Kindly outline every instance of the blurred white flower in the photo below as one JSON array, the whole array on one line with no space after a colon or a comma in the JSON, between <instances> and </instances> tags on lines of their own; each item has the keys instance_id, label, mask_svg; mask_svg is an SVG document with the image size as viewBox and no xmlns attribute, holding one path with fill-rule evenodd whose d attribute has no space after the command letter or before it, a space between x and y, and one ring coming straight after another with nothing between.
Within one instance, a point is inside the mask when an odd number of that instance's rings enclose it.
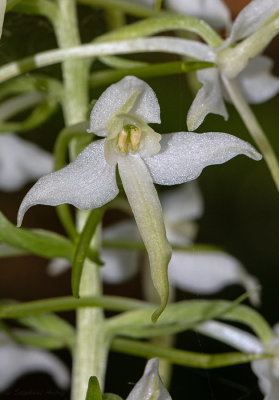
<instances>
[{"instance_id":1,"label":"blurred white flower","mask_svg":"<svg viewBox=\"0 0 279 400\"><path fill-rule=\"evenodd\" d=\"M220 115L227 119L228 114L223 97L230 102L230 97L222 81L225 77L235 78L246 100L250 103L261 103L267 101L279 92L279 79L271 74L273 63L271 59L265 56L257 56L249 61L249 57L233 55L227 58L226 50L242 39L246 38L256 32L279 8L279 0L253 0L241 11L234 22L232 23L229 9L222 0L166 0L165 4L167 8L178 13L191 15L203 19L217 28L225 28L228 33L227 39L220 48L214 49L202 43L185 39L183 47L184 54L202 61L215 62L218 68L205 69L197 71L197 78L203 86L198 92L189 110L187 118L188 129L193 132L201 125L207 114L212 113ZM177 40L177 45L171 44L173 51L177 46L178 54L181 54L181 42Z\"/></svg>"},{"instance_id":2,"label":"blurred white flower","mask_svg":"<svg viewBox=\"0 0 279 400\"><path fill-rule=\"evenodd\" d=\"M30 347L25 347L15 343L4 332L0 332L0 391L4 391L18 379L23 375L28 373L43 372L49 374L57 385L62 389L68 388L70 384L70 376L68 370L60 360L54 355L47 351Z\"/></svg>"},{"instance_id":3,"label":"blurred white flower","mask_svg":"<svg viewBox=\"0 0 279 400\"><path fill-rule=\"evenodd\" d=\"M160 123L160 107L154 91L144 82L135 77L127 76L119 82L110 86L97 101L91 113L89 131L106 139L95 141L85 148L74 161L64 168L41 178L25 196L18 213L18 226L20 226L25 212L35 204L57 205L67 202L81 209L92 209L100 207L115 198L119 192L116 180L116 165L118 168L121 180L149 257L152 280L161 300L161 304L152 316L155 322L168 302L168 287L167 269L171 254L171 248L167 240L160 202L153 182L164 185L180 184L197 178L205 166L224 163L240 153L256 160L261 159L261 155L249 144L231 135L213 132L200 134L182 132L160 135L148 126L148 123Z\"/></svg>"},{"instance_id":4,"label":"blurred white flower","mask_svg":"<svg viewBox=\"0 0 279 400\"><path fill-rule=\"evenodd\" d=\"M143 376L142 376L128 396L126 400L172 400L170 395L164 386L160 378L158 369L159 363L158 359L154 358L149 360L146 365Z\"/></svg>"},{"instance_id":5,"label":"blurred white flower","mask_svg":"<svg viewBox=\"0 0 279 400\"><path fill-rule=\"evenodd\" d=\"M237 74L229 78L236 78L239 86L246 100L251 103L261 103L267 101L279 92L279 79L271 74L273 63L271 59L265 56L255 56L247 65L248 59L244 62L236 57L228 61L226 58L226 50L232 45L256 32L258 28L264 24L279 8L278 0L254 0L241 11L232 25L228 22L226 28L231 32L221 48L212 49L211 57L207 58L196 56L199 60L216 62L217 66L217 70L213 68L201 70L197 71L197 77L203 86L198 92L188 112L187 121L188 128L192 131L197 129L203 121L207 114L212 113L220 115L227 119L228 115L223 97L230 101L230 95L228 94L222 81L226 79L228 63L230 69L234 71L234 63L237 70ZM217 16L224 9L225 5L220 0L214 9ZM204 7L202 16L207 21L206 10ZM202 1L197 2L203 7L202 6ZM186 3L194 3L187 0ZM177 2L177 4L182 4L182 2Z\"/></svg>"},{"instance_id":6,"label":"blurred white flower","mask_svg":"<svg viewBox=\"0 0 279 400\"><path fill-rule=\"evenodd\" d=\"M0 134L0 190L7 191L14 191L19 189L29 181L37 179L43 175L50 172L53 168L53 160L51 155L34 144L26 141L11 133Z\"/></svg>"},{"instance_id":7,"label":"blurred white flower","mask_svg":"<svg viewBox=\"0 0 279 400\"><path fill-rule=\"evenodd\" d=\"M216 339L233 347L238 350L245 352L261 354L262 353L269 353L273 355L273 358L267 358L251 362L251 367L258 379L259 386L264 396L264 400L277 400L279 392L279 324L275 325L274 330L275 337L268 343L262 343L256 336L230 325L215 321L210 321L202 324L194 329L205 335Z\"/></svg>"},{"instance_id":8,"label":"blurred white flower","mask_svg":"<svg viewBox=\"0 0 279 400\"><path fill-rule=\"evenodd\" d=\"M202 19L206 21L214 27L219 28L224 28L228 29L231 25L231 21L230 12L228 8L225 3L221 0L166 0L165 4L168 9L175 12L192 16Z\"/></svg>"}]
</instances>

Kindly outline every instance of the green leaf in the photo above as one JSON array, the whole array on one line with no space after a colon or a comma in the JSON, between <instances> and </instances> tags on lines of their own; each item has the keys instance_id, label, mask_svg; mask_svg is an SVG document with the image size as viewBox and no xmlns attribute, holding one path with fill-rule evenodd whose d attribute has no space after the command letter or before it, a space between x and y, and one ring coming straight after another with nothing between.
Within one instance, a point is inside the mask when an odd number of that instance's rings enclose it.
<instances>
[{"instance_id":1,"label":"green leaf","mask_svg":"<svg viewBox=\"0 0 279 400\"><path fill-rule=\"evenodd\" d=\"M214 65L213 63L203 62L190 62L176 61L174 62L169 62L153 64L146 66L137 67L113 70L105 70L94 72L90 77L90 86L95 87L104 85L108 85L121 79L127 75L134 75L142 79L154 77L166 76L168 75L184 73L201 69L213 67Z\"/></svg>"},{"instance_id":2,"label":"green leaf","mask_svg":"<svg viewBox=\"0 0 279 400\"><path fill-rule=\"evenodd\" d=\"M32 331L20 329L14 329L12 332L12 337L18 342L24 345L43 348L50 350L55 350L63 348L68 347L68 345L63 338L51 336L52 335L43 334Z\"/></svg>"},{"instance_id":3,"label":"green leaf","mask_svg":"<svg viewBox=\"0 0 279 400\"><path fill-rule=\"evenodd\" d=\"M43 100L31 113L24 121L20 122L11 122L13 121L5 122L0 122L0 132L10 132L8 131L17 132L24 132L33 129L42 124L49 119L52 114L57 110L58 104L56 99L50 97Z\"/></svg>"},{"instance_id":4,"label":"green leaf","mask_svg":"<svg viewBox=\"0 0 279 400\"><path fill-rule=\"evenodd\" d=\"M205 321L218 318L240 322L247 325L259 336L262 341L269 341L273 336L272 330L262 316L250 307L232 302L220 300L213 301L199 300L191 300L174 303L168 306L155 326L149 322L152 312L150 309L132 311L121 314L111 318L107 321L107 329L113 335L122 335L135 338L143 338L174 334L193 327Z\"/></svg>"},{"instance_id":5,"label":"green leaf","mask_svg":"<svg viewBox=\"0 0 279 400\"><path fill-rule=\"evenodd\" d=\"M91 376L88 383L88 387L86 396L86 400L102 400L102 395L99 383L97 377L93 376Z\"/></svg>"},{"instance_id":6,"label":"green leaf","mask_svg":"<svg viewBox=\"0 0 279 400\"><path fill-rule=\"evenodd\" d=\"M29 252L16 247L8 245L4 243L0 243L0 256L1 258L19 256L27 255L28 253Z\"/></svg>"},{"instance_id":7,"label":"green leaf","mask_svg":"<svg viewBox=\"0 0 279 400\"><path fill-rule=\"evenodd\" d=\"M143 301L117 296L98 296L84 297L77 299L71 296L66 296L62 297L40 300L32 301L24 303L5 302L1 302L0 311L0 318L11 319L17 318L25 316L45 313L51 311L68 311L83 307L100 307L107 310L116 311L123 311L139 309L146 307L151 308L154 306Z\"/></svg>"},{"instance_id":8,"label":"green leaf","mask_svg":"<svg viewBox=\"0 0 279 400\"><path fill-rule=\"evenodd\" d=\"M7 220L0 211L0 240L6 245L23 250L25 254L30 253L46 258L50 259L58 257L65 258L71 262L73 260L75 252L75 246L70 240L58 234L45 230L30 230L16 227ZM88 258L99 265L103 265L99 259L98 255L93 249L89 249L87 254ZM7 248L3 250L10 251L11 247Z\"/></svg>"},{"instance_id":9,"label":"green leaf","mask_svg":"<svg viewBox=\"0 0 279 400\"><path fill-rule=\"evenodd\" d=\"M271 358L273 355L263 353L259 354L235 352L219 354L209 354L190 352L171 348L167 348L163 346L159 346L139 341L124 339L117 339L112 340L111 346L111 350L114 351L138 356L146 358L158 357L164 359L165 359L174 364L191 367L208 369L211 368L216 368L233 365L246 363L265 358Z\"/></svg>"},{"instance_id":10,"label":"green leaf","mask_svg":"<svg viewBox=\"0 0 279 400\"><path fill-rule=\"evenodd\" d=\"M51 259L51 258L60 257L72 260L74 255L74 246L69 240L60 235L44 230L29 230L21 228L17 228L6 219L2 213L0 213L0 240L10 246L16 247L40 256Z\"/></svg>"},{"instance_id":11,"label":"green leaf","mask_svg":"<svg viewBox=\"0 0 279 400\"><path fill-rule=\"evenodd\" d=\"M96 209L91 211L88 217L84 227L79 237L77 244L73 262L72 273L72 289L74 297L79 298L79 289L81 276L84 263L90 244L92 238L103 216L105 210L105 206Z\"/></svg>"},{"instance_id":12,"label":"green leaf","mask_svg":"<svg viewBox=\"0 0 279 400\"><path fill-rule=\"evenodd\" d=\"M23 325L33 329L37 332L40 333L49 335L55 338L60 338L68 347L72 348L74 343L75 332L73 327L68 323L64 320L55 314L48 313L46 314L42 314L29 316L18 318L18 321Z\"/></svg>"},{"instance_id":13,"label":"green leaf","mask_svg":"<svg viewBox=\"0 0 279 400\"><path fill-rule=\"evenodd\" d=\"M197 18L188 15L164 13L157 17L150 18L127 25L124 26L116 30L111 31L97 38L94 43L124 40L127 39L134 39L139 37L148 36L171 30L178 30L189 31L200 35L208 45L214 48L222 45L223 41L216 31L209 26L206 22ZM86 0L87 3L94 2L97 0ZM104 4L104 0L100 1ZM84 0L81 1L85 3Z\"/></svg>"}]
</instances>

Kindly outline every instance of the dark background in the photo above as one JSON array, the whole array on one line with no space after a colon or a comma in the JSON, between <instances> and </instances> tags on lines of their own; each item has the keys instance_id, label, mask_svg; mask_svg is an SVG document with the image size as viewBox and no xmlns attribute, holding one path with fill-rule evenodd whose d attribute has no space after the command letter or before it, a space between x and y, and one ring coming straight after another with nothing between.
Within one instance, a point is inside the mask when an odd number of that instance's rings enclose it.
<instances>
[{"instance_id":1,"label":"dark background","mask_svg":"<svg viewBox=\"0 0 279 400\"><path fill-rule=\"evenodd\" d=\"M221 166L213 166L205 169L199 181L205 204L205 213L199 224L198 242L214 244L222 247L243 262L248 271L258 277L262 285L262 304L260 311L272 325L278 321L279 293L278 287L279 277L278 266L279 208L278 195L264 161L255 162L245 157L240 156ZM263 398L257 387L257 380L251 371L249 365L244 365L208 371L181 367L175 367L171 393L174 400L191 398L219 400L224 399L250 400ZM55 278L48 277L45 270L48 261L34 256L27 256L23 258L0 259L1 269L0 298L13 298L23 301L55 296L70 295L70 271ZM0 48L0 60L2 64L15 59L56 46L51 26L43 18L17 15L11 12L6 18ZM147 80L157 94L161 108L162 125L154 127L160 133L186 131L186 114L193 97L183 74L168 77ZM109 359L106 391L115 392L125 398L142 373L146 360L122 355L111 354ZM69 399L69 393L61 393L47 375L35 374L20 378L6 393L0 394L0 399ZM264 104L253 108L278 155L279 140L278 133L278 114L279 96ZM198 132L217 131L231 133L253 143L245 127L232 107L228 105L230 118L227 123L220 117L210 115ZM38 129L24 134L23 137L38 143L47 149L52 150L56 135L63 126L61 109L46 123ZM82 6L79 10L83 42L105 31L103 11ZM228 347L191 332L187 332L178 336L177 347L189 350L210 353L228 351ZM35 227L48 229L63 233L53 208L37 206L27 213L24 223L24 227ZM15 224L18 206L31 184L17 193L0 193L0 210ZM141 297L140 275L126 284L115 286L105 286L105 293L110 293L133 297ZM242 287L232 286L216 295L207 298L224 298L233 300L242 293ZM279 42L275 39L266 51L275 59L275 72L279 76L278 50ZM247 1L231 1L234 16ZM59 66L45 68L44 72L56 77L60 75ZM120 216L110 212L105 219L106 225ZM64 350L57 353L70 365L70 357ZM177 299L188 299L194 296L178 291ZM100 87L92 92L92 98L97 98L104 89ZM74 313L64 313L65 318L74 324ZM167 61L166 55L158 55L156 60ZM97 64L94 68L102 68Z\"/></svg>"}]
</instances>

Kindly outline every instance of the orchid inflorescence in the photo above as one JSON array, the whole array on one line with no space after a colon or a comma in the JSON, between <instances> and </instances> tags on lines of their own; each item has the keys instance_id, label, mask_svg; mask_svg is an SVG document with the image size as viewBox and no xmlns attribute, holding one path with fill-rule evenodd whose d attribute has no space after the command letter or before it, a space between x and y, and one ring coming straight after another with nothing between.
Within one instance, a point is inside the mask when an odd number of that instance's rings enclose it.
<instances>
[{"instance_id":1,"label":"orchid inflorescence","mask_svg":"<svg viewBox=\"0 0 279 400\"><path fill-rule=\"evenodd\" d=\"M39 371L48 373L61 389L69 387L69 372L60 359L48 351L65 347L73 353L72 400L86 400L119 399L115 394L104 394L104 378L110 349L148 358L143 376L131 390L126 400L171 400L168 385L172 363L204 368L250 362L266 400L276 400L279 392L278 369L278 327L271 328L258 311L239 303L248 298L253 307L261 304L258 278L247 270L238 259L223 249L201 245L197 239L198 223L204 212L204 200L196 180L207 166L224 164L238 155L244 155L255 161L266 160L275 184L279 189L279 165L274 151L249 105L267 101L279 93L279 79L272 75L273 60L262 54L267 45L278 32L279 0L252 0L233 21L223 0L163 1L165 11L160 10L160 1L151 0L115 1L116 10L110 10L104 1L109 26L118 28L98 38L89 46L80 45L74 0L36 1L33 5L23 2L0 2L0 29L7 11L44 15L52 23L61 51L50 51L0 68L0 82L12 78L0 86L0 100L5 99L0 109L0 190L8 192L19 190L31 181L38 180L27 192L19 207L16 228L0 213L0 257L24 255L32 253L49 259L47 272L51 279L72 267L73 296L22 304L5 299L0 306L0 319L15 319L18 325L0 322L0 390L4 391L23 374ZM138 77L163 75L159 66L119 57L119 54L135 54L143 50L176 54L183 57L183 68L196 68L196 77L192 74L187 77L191 89L199 85L189 110L185 113L188 131L158 133L161 116L159 103L153 87ZM226 100L234 105L259 149L235 135L215 131L195 133L210 112L229 119ZM37 145L15 134L36 128L51 116L61 102L66 126L57 137L53 156ZM235 348L239 353L208 355L176 350L174 336L187 328ZM57 206L58 215L69 239L50 231L21 228L25 214L32 206L39 205ZM145 301L102 295L102 282L117 285L136 277L140 277ZM222 300L194 300L175 302L176 289L199 295L214 295L225 287L234 284L242 285L246 291L244 296L231 302ZM45 74L18 76L23 72L62 61L62 82ZM102 218L107 209L123 210L129 218L102 226ZM88 111L88 81L94 86L99 78L106 87L98 99L94 98ZM115 69L94 72L89 80L89 59L92 54L103 63ZM53 312L73 309L77 309L76 329ZM181 34L147 37L146 36L179 28L191 31L191 37ZM138 16L150 16L150 19L125 25L125 12ZM231 321L247 325L252 333L233 325ZM20 116L34 106L32 113L21 123ZM111 317L104 316L104 309L121 312ZM209 26L224 30L225 40ZM76 208L73 214L68 204ZM9 120L16 115L15 123Z\"/></svg>"}]
</instances>

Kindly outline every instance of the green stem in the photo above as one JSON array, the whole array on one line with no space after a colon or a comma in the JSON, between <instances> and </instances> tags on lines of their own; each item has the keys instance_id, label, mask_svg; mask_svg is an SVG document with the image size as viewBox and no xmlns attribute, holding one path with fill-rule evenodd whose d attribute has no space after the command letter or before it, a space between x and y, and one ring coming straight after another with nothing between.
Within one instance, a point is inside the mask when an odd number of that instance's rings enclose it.
<instances>
[{"instance_id":1,"label":"green stem","mask_svg":"<svg viewBox=\"0 0 279 400\"><path fill-rule=\"evenodd\" d=\"M273 357L269 354L239 353L235 352L220 354L212 354L212 355L190 352L176 349L168 348L138 341L127 339L123 339L115 338L111 344L111 350L118 352L134 355L146 358L159 357L165 359L174 364L197 368L205 368L203 369L215 368L246 363L256 360Z\"/></svg>"},{"instance_id":2,"label":"green stem","mask_svg":"<svg viewBox=\"0 0 279 400\"><path fill-rule=\"evenodd\" d=\"M74 297L78 298L79 296L80 280L81 282L82 271L85 261L90 244L92 238L95 233L97 228L101 221L105 211L105 206L97 209L92 210L89 215L87 219L83 229L79 237L76 247L73 264L72 271L72 289Z\"/></svg>"},{"instance_id":3,"label":"green stem","mask_svg":"<svg viewBox=\"0 0 279 400\"><path fill-rule=\"evenodd\" d=\"M252 110L244 98L235 81L229 80L223 76L223 81L233 103L238 112L252 137L259 148L260 151L263 155L271 174L278 191L279 191L279 165L278 160L272 147L268 139L265 134Z\"/></svg>"},{"instance_id":4,"label":"green stem","mask_svg":"<svg viewBox=\"0 0 279 400\"><path fill-rule=\"evenodd\" d=\"M62 69L64 81L64 99L63 106L66 125L71 125L82 121L86 119L89 100L88 97L88 63L81 60L67 60L62 65ZM58 0L58 15L57 22L54 26L59 47L64 49L81 45L78 30L78 22L76 12L76 2L73 0Z\"/></svg>"},{"instance_id":5,"label":"green stem","mask_svg":"<svg viewBox=\"0 0 279 400\"><path fill-rule=\"evenodd\" d=\"M146 308L152 308L154 306L143 301L122 297L114 296L104 296L99 295L95 296L84 296L79 299L69 296L48 299L38 300L22 303L11 304L0 306L0 319L12 319L25 316L39 314L47 312L70 311L80 308L97 307L112 311L128 311Z\"/></svg>"},{"instance_id":6,"label":"green stem","mask_svg":"<svg viewBox=\"0 0 279 400\"><path fill-rule=\"evenodd\" d=\"M85 308L77 310L77 330L76 345L74 355L72 400L76 400L85 399L90 376L96 376L100 383L101 388L103 389L110 338L106 333L105 324L105 320L102 308ZM92 295L100 296L102 289L99 267L91 262L85 260L79 290L80 297ZM101 234L97 232L91 242L91 247L96 250L100 248L99 238ZM80 212L78 216L79 218L79 231L86 221L87 212Z\"/></svg>"},{"instance_id":7,"label":"green stem","mask_svg":"<svg viewBox=\"0 0 279 400\"><path fill-rule=\"evenodd\" d=\"M90 86L93 87L107 85L117 81L121 79L127 75L134 75L142 79L148 78L155 77L165 76L175 74L179 74L206 68L214 67L214 64L205 62L190 62L176 61L174 62L169 62L153 64L146 66L137 67L133 68L127 68L119 70L108 70L98 71L91 74L89 80Z\"/></svg>"},{"instance_id":8,"label":"green stem","mask_svg":"<svg viewBox=\"0 0 279 400\"><path fill-rule=\"evenodd\" d=\"M103 387L107 356L109 348L109 340L106 336L104 328L104 318L102 309L98 308L85 308L77 311L77 326L76 343L74 348L72 393L71 396L72 400L85 400L87 389L89 379L91 375L98 377L101 387ZM62 68L64 83L64 92L63 105L66 124L67 126L82 122L87 119L88 102L88 75L89 63L82 60L65 60ZM78 46L80 42L75 0L58 0L59 10L59 14L58 23L55 27L59 45L66 52L68 47ZM80 282L80 297L91 295L99 296L101 292L101 281L100 277L99 266L95 263L85 260L82 274ZM85 223L84 218L88 213L80 211L77 215L78 231L80 231ZM92 241L91 247L98 252L99 246L99 236L97 233ZM72 159L76 156L77 148L73 142L71 157Z\"/></svg>"},{"instance_id":9,"label":"green stem","mask_svg":"<svg viewBox=\"0 0 279 400\"><path fill-rule=\"evenodd\" d=\"M159 11L151 7L135 2L128 0L78 0L79 3L90 6L95 7L100 7L105 9L109 9L114 8L123 12L127 14L132 15L136 17L148 17L152 16L163 15L163 11Z\"/></svg>"}]
</instances>

